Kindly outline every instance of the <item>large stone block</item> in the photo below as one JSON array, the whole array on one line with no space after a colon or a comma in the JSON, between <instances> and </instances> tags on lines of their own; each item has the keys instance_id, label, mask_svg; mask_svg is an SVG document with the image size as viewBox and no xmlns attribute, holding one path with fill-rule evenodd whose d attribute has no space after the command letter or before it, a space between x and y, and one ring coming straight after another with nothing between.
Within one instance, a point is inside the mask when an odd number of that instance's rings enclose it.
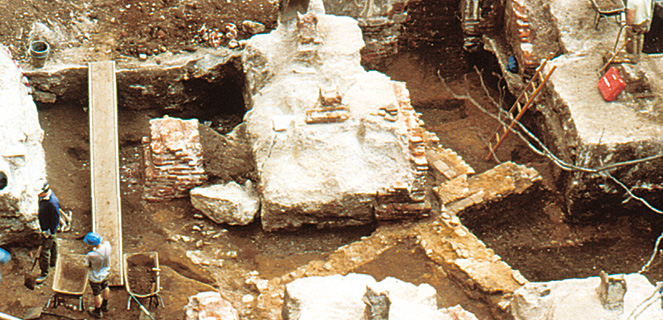
<instances>
[{"instance_id":1,"label":"large stone block","mask_svg":"<svg viewBox=\"0 0 663 320\"><path fill-rule=\"evenodd\" d=\"M252 222L259 209L260 202L251 182L249 180L246 185L242 186L233 181L223 185L219 184L209 186L193 188L190 192L192 205L208 217L217 223L227 223L231 225L246 225Z\"/></svg>"},{"instance_id":2,"label":"large stone block","mask_svg":"<svg viewBox=\"0 0 663 320\"><path fill-rule=\"evenodd\" d=\"M393 192L404 187L409 194L408 202L423 203L426 196L422 189L428 164L422 151L425 134L418 114L411 107L405 84L392 81L385 75L375 72L367 72L361 67L359 51L364 44L356 21L350 18L319 14L313 19L314 12L309 12L303 22L287 21L270 33L255 36L248 41L242 60L247 76L248 104L251 108L245 119L260 180L259 188L262 198L261 221L265 230L272 230L298 227L304 224L315 224L319 226L343 226L369 223L375 219L373 211L377 192ZM417 217L427 214L426 209L404 213L408 217Z\"/></svg>"}]
</instances>

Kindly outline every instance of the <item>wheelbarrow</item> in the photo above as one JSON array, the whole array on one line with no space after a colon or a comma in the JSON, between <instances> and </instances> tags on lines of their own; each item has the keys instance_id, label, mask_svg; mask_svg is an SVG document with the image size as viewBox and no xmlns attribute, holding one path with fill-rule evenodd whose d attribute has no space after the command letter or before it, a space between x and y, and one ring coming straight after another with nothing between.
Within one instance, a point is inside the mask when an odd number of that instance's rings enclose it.
<instances>
[{"instance_id":1,"label":"wheelbarrow","mask_svg":"<svg viewBox=\"0 0 663 320\"><path fill-rule=\"evenodd\" d=\"M143 308L142 305L138 299L148 299L148 306L153 306L157 307L160 305L164 307L163 299L159 296L160 286L160 272L157 252L130 253L123 254L124 260L124 268L123 272L125 287L129 295L127 303L127 309L130 310L132 298Z\"/></svg>"},{"instance_id":2,"label":"wheelbarrow","mask_svg":"<svg viewBox=\"0 0 663 320\"><path fill-rule=\"evenodd\" d=\"M60 305L64 305L67 300L78 300L76 305L73 306L74 310L80 311L84 310L83 295L86 289L88 281L87 281L89 269L84 263L85 255L77 254L59 254L55 270L55 275L52 287L53 294L46 303L46 308L52 307L56 308Z\"/></svg>"},{"instance_id":3,"label":"wheelbarrow","mask_svg":"<svg viewBox=\"0 0 663 320\"><path fill-rule=\"evenodd\" d=\"M625 6L623 0L591 0L591 3L596 12L595 18L595 22L594 29L598 28L598 25L601 17L605 18L607 22L609 16L615 15L619 15L625 12Z\"/></svg>"}]
</instances>

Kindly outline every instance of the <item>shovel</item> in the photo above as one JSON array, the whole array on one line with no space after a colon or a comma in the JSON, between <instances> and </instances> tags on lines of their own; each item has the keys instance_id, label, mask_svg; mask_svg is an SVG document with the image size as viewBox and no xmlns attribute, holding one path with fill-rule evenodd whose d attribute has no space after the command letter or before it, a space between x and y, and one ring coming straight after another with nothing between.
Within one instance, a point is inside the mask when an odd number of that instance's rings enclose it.
<instances>
[{"instance_id":1,"label":"shovel","mask_svg":"<svg viewBox=\"0 0 663 320\"><path fill-rule=\"evenodd\" d=\"M29 272L27 272L24 276L24 284L28 289L33 290L34 290L36 283L37 275L33 275L33 271L35 267L40 255L41 255L42 248L41 244L38 249L31 268Z\"/></svg>"}]
</instances>

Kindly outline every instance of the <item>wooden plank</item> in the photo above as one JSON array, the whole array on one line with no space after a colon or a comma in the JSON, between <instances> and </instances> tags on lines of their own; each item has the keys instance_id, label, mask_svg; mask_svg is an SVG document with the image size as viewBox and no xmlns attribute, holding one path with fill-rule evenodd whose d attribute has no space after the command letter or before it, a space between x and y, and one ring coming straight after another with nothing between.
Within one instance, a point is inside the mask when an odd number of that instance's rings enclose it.
<instances>
[{"instance_id":1,"label":"wooden plank","mask_svg":"<svg viewBox=\"0 0 663 320\"><path fill-rule=\"evenodd\" d=\"M89 62L88 76L89 96L91 176L92 198L92 229L110 242L112 247L111 258L111 273L109 281L109 285L122 286L124 280L121 275L123 270L122 243L122 231L119 168L119 147L117 127L117 93L114 61Z\"/></svg>"}]
</instances>

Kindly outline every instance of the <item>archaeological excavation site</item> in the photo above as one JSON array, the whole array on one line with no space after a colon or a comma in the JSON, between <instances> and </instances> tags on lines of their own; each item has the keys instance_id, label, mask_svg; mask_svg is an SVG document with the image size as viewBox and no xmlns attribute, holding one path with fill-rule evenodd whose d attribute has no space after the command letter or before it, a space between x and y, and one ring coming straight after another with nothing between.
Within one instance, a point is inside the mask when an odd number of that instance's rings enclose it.
<instances>
[{"instance_id":1,"label":"archaeological excavation site","mask_svg":"<svg viewBox=\"0 0 663 320\"><path fill-rule=\"evenodd\" d=\"M347 320L663 320L663 126L663 1L653 0L97 0L0 0L0 319Z\"/></svg>"}]
</instances>

